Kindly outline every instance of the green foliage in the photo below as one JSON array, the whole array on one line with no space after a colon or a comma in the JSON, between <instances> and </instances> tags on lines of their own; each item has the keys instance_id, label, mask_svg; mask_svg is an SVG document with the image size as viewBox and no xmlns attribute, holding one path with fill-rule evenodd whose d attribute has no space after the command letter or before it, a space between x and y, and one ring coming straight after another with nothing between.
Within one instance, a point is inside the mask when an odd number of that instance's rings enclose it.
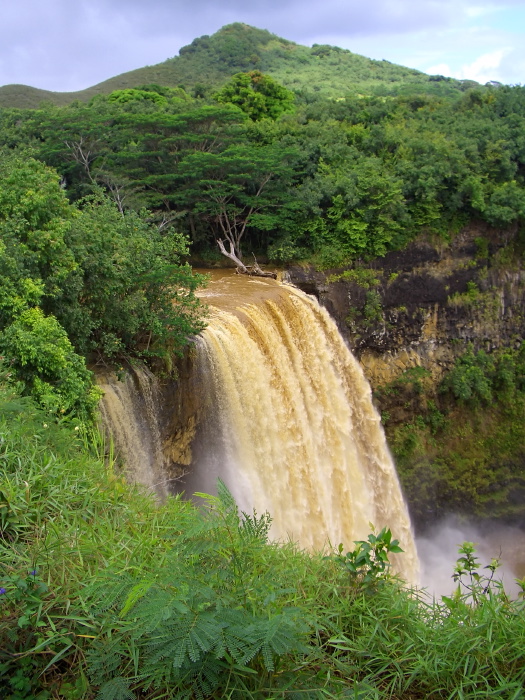
<instances>
[{"instance_id":1,"label":"green foliage","mask_svg":"<svg viewBox=\"0 0 525 700\"><path fill-rule=\"evenodd\" d=\"M88 645L88 667L104 698L132 687L179 689L209 695L217 686L228 692L279 683L282 658L306 651L306 637L310 628L307 616L292 604L296 594L285 567L301 565L302 554L267 543L270 516L241 514L225 487L220 485L218 498L207 497L208 508L205 512L175 498L161 508L151 499L125 486L122 479L82 453L74 429L54 426L42 427L46 416L26 402L25 413L0 411L1 459L2 511L6 502L17 515L0 541L0 649L9 649L14 655L0 653L0 677L3 685L17 682L30 662L33 692L68 682L69 665L84 657L79 648ZM0 410L12 394L3 383ZM72 665L70 676L79 678L79 669Z\"/></svg>"},{"instance_id":2,"label":"green foliage","mask_svg":"<svg viewBox=\"0 0 525 700\"><path fill-rule=\"evenodd\" d=\"M220 688L224 694L234 688L232 674L240 673L250 679L249 673L274 674L280 656L307 649L302 639L308 628L296 609L287 608L280 600L287 591L281 589L273 571L261 569L260 557L266 544L270 521L267 515L239 517L235 503L224 485L219 483L219 498L206 497L209 504L208 515L177 537L175 548L162 569L147 577L122 576L121 572L106 572L102 581L87 592L98 618L102 618L100 633L88 657L88 666L95 683L101 686L101 698L110 697L114 683L119 682L128 650L133 649L133 673L125 673L134 688L192 692L198 697L208 697Z\"/></svg>"},{"instance_id":3,"label":"green foliage","mask_svg":"<svg viewBox=\"0 0 525 700\"><path fill-rule=\"evenodd\" d=\"M387 384L380 387L376 392L377 395L387 395L397 394L405 388L418 395L422 393L424 388L424 380L430 377L430 372L423 367L419 366L415 366L406 369L395 379Z\"/></svg>"},{"instance_id":4,"label":"green foliage","mask_svg":"<svg viewBox=\"0 0 525 700\"><path fill-rule=\"evenodd\" d=\"M456 398L465 401L480 401L489 402L492 397L491 385L487 373L493 371L493 364L484 352L481 351L475 355L471 352L463 356L457 361L455 366L447 376L442 385L443 390L450 390Z\"/></svg>"},{"instance_id":5,"label":"green foliage","mask_svg":"<svg viewBox=\"0 0 525 700\"><path fill-rule=\"evenodd\" d=\"M327 282L334 282L342 280L355 283L364 289L370 289L379 285L380 283L380 275L381 273L376 270L358 267L357 268L346 270L341 273L334 274L327 277Z\"/></svg>"},{"instance_id":6,"label":"green foliage","mask_svg":"<svg viewBox=\"0 0 525 700\"><path fill-rule=\"evenodd\" d=\"M8 110L0 115L0 142L11 148L22 145L60 171L70 199L78 200L100 186L122 211L146 206L161 227L174 222L205 254L214 244L220 219L210 217L210 202L201 208L196 185L202 180L207 198L222 197L213 172L225 167L228 177L244 170L244 182L238 183L241 196L256 194L261 183L258 169L247 166L247 158L268 160L264 149L282 153L288 167L272 168L272 189L278 197L273 212L269 202L246 225L243 244L280 262L308 258L324 269L350 265L400 248L424 230L445 239L475 218L499 227L517 226L523 218L523 87L463 91L466 85L432 80L411 70L399 78L416 81L413 92L403 93L399 85L382 88L384 76L397 69L384 62L371 62L367 89L352 95L349 87L329 100L322 96L327 81L315 83L318 72L328 69L338 76L346 63L357 62L359 75L367 72L359 56L330 47L307 49L238 23L185 47L176 65L216 61L206 74L211 77L196 101L180 89L160 86L157 79L119 87L110 98L100 95L88 105L77 103L65 108L44 107L36 111ZM288 111L290 91L282 85L294 86L294 69L302 65L313 84L295 97L296 112ZM282 63L284 55L294 66L288 84L264 68ZM232 69L236 75L221 93L224 104L206 104L205 95L231 78ZM425 90L446 89L441 95L430 96ZM489 306L489 298L479 297L476 302ZM195 81L179 80L176 84L192 85ZM207 180L215 182L208 193ZM237 210L238 201L228 207Z\"/></svg>"},{"instance_id":7,"label":"green foliage","mask_svg":"<svg viewBox=\"0 0 525 700\"><path fill-rule=\"evenodd\" d=\"M309 257L309 249L298 242L292 240L290 236L284 236L284 237L268 245L267 253L270 261L280 264L287 264L304 259Z\"/></svg>"},{"instance_id":8,"label":"green foliage","mask_svg":"<svg viewBox=\"0 0 525 700\"><path fill-rule=\"evenodd\" d=\"M489 258L489 242L486 238L480 237L476 237L474 242L476 246L476 258L483 260Z\"/></svg>"},{"instance_id":9,"label":"green foliage","mask_svg":"<svg viewBox=\"0 0 525 700\"><path fill-rule=\"evenodd\" d=\"M490 697L519 697L525 682L523 602L507 598L490 569L486 578L478 570L473 551L464 545L454 576L468 587L441 600L431 601L424 593L401 588L400 582L388 574L388 552L398 546L386 529L358 544L355 556L340 553L328 558L299 551L289 544L268 543L270 516L240 513L228 491L219 483L218 497L206 497L206 509L174 498L162 505L122 481L111 462L106 465L85 453L84 442L70 424L43 426L47 416L2 377L0 383L0 513L9 508L8 525L0 537L0 687L8 700L46 700L61 694L73 700L101 698L167 697L245 698L255 700L283 697L341 698L350 697L463 697L467 700Z\"/></svg>"},{"instance_id":10,"label":"green foliage","mask_svg":"<svg viewBox=\"0 0 525 700\"><path fill-rule=\"evenodd\" d=\"M470 542L464 542L459 549L460 556L457 561L452 579L459 584L454 603L463 602L476 606L482 605L484 600L493 596L499 596L502 602L508 603L501 581L493 578L500 564L498 559L492 559L491 563L484 568L490 572L488 576L477 572L480 566L479 560L475 555L475 545ZM445 600L450 606L450 598Z\"/></svg>"},{"instance_id":11,"label":"green foliage","mask_svg":"<svg viewBox=\"0 0 525 700\"><path fill-rule=\"evenodd\" d=\"M372 327L384 321L382 302L381 294L376 290L370 290L366 292L365 300L365 304L363 309L364 323L366 327Z\"/></svg>"},{"instance_id":12,"label":"green foliage","mask_svg":"<svg viewBox=\"0 0 525 700\"><path fill-rule=\"evenodd\" d=\"M10 373L0 373L0 509L4 526L0 532L0 687L8 700L43 700L51 695L47 690L46 673L60 673L68 667L67 660L76 656L83 635L90 634L92 623L85 616L79 596L83 583L104 559L123 551L120 544L113 542L113 551L104 548L116 514L119 510L121 534L124 534L127 508L121 509L118 503L122 493L116 490L114 478L80 450L77 430L69 422L58 426L48 422L48 414L36 408L32 401L18 397L16 389L7 381ZM78 690L83 674L81 668L75 673Z\"/></svg>"},{"instance_id":13,"label":"green foliage","mask_svg":"<svg viewBox=\"0 0 525 700\"><path fill-rule=\"evenodd\" d=\"M249 229L268 233L278 228L287 211L295 208L288 189L293 173L293 162L297 155L292 149L281 149L273 144L258 146L247 145L231 146L220 153L198 152L190 154L180 163L178 175L181 185L173 197L178 205L189 209L207 223L216 238L226 238L232 245L238 257L242 257L241 241Z\"/></svg>"},{"instance_id":14,"label":"green foliage","mask_svg":"<svg viewBox=\"0 0 525 700\"><path fill-rule=\"evenodd\" d=\"M466 292L453 294L448 300L451 305L457 306L474 305L480 301L481 295L478 285L473 281L469 281L467 284L467 288Z\"/></svg>"},{"instance_id":15,"label":"green foliage","mask_svg":"<svg viewBox=\"0 0 525 700\"><path fill-rule=\"evenodd\" d=\"M480 597L476 605L469 603L466 597L445 597L440 601L431 601L423 594L411 594L388 585L378 588L374 595L356 599L337 634L328 640L327 646L332 648L334 669L339 668L368 692L362 696L373 698L394 697L425 698L434 696L444 698L461 697L470 700L492 697L521 697L525 670L523 655L519 648L523 641L522 615L523 603L510 601L493 581L494 593L490 590Z\"/></svg>"},{"instance_id":16,"label":"green foliage","mask_svg":"<svg viewBox=\"0 0 525 700\"><path fill-rule=\"evenodd\" d=\"M430 520L458 511L478 519L499 518L509 521L519 521L523 516L521 493L523 479L522 468L524 454L522 416L525 409L523 347L500 349L489 355L483 351L475 352L471 349L457 359L454 366L444 378L437 394L431 392L432 385L416 378L414 382L395 382L378 392L378 400L393 413L393 406L407 407L415 418L402 424L389 421L386 426L389 443L393 451L412 516L417 524L425 527ZM417 392L416 382L422 384Z\"/></svg>"},{"instance_id":17,"label":"green foliage","mask_svg":"<svg viewBox=\"0 0 525 700\"><path fill-rule=\"evenodd\" d=\"M59 296L74 274L76 265L65 239L75 213L70 206L64 193L60 187L58 174L35 159L12 155L8 152L0 152L0 229L2 241L0 245L0 267L2 274L0 281L0 324L11 323L22 310Z\"/></svg>"},{"instance_id":18,"label":"green foliage","mask_svg":"<svg viewBox=\"0 0 525 700\"><path fill-rule=\"evenodd\" d=\"M58 173L38 161L5 151L0 154L0 321L0 352L7 356L16 377L24 382L26 390L49 411L57 415L75 415L84 420L92 415L99 397L84 359L93 352L108 359L119 355L152 357L180 351L190 335L202 329L201 308L194 292L204 278L192 274L189 266L177 264L187 252L186 238L169 227L162 231L147 222L147 212L121 211L100 193L82 201L79 208L70 204L60 186Z\"/></svg>"},{"instance_id":19,"label":"green foliage","mask_svg":"<svg viewBox=\"0 0 525 700\"><path fill-rule=\"evenodd\" d=\"M523 183L515 180L511 180L495 186L487 205L483 212L484 216L489 223L494 226L507 226L521 219L525 216L525 193L523 187Z\"/></svg>"},{"instance_id":20,"label":"green foliage","mask_svg":"<svg viewBox=\"0 0 525 700\"><path fill-rule=\"evenodd\" d=\"M252 119L256 121L264 118L277 119L280 115L293 109L294 94L268 76L256 70L248 73L239 73L233 76L229 82L218 92L213 96L216 101L222 103L230 103L236 105Z\"/></svg>"},{"instance_id":21,"label":"green foliage","mask_svg":"<svg viewBox=\"0 0 525 700\"><path fill-rule=\"evenodd\" d=\"M490 402L495 395L504 399L517 391L522 391L525 386L525 347L523 343L518 350L510 349L490 356L482 350L475 353L471 348L457 360L454 366L441 383L441 391L451 393L456 399L472 404Z\"/></svg>"},{"instance_id":22,"label":"green foliage","mask_svg":"<svg viewBox=\"0 0 525 700\"><path fill-rule=\"evenodd\" d=\"M0 336L0 350L10 361L12 370L24 383L28 392L45 408L51 413L60 416L65 414L74 415L84 419L92 417L101 395L92 383L92 373L86 368L84 359L76 353L64 329L53 316L45 316L40 308L33 308L23 311L15 321L5 328Z\"/></svg>"},{"instance_id":23,"label":"green foliage","mask_svg":"<svg viewBox=\"0 0 525 700\"><path fill-rule=\"evenodd\" d=\"M323 181L323 187L334 192L325 216L314 221L314 228L312 232L313 245L317 248L332 247L348 260L362 256L381 256L385 254L400 231L404 214L401 184L393 175L386 174L377 158L359 158L357 164L355 154L349 153L348 161L344 165L333 169L325 162L321 162L318 176Z\"/></svg>"},{"instance_id":24,"label":"green foliage","mask_svg":"<svg viewBox=\"0 0 525 700\"><path fill-rule=\"evenodd\" d=\"M164 105L167 101L165 97L154 90L134 89L117 90L112 92L108 97L108 101L120 104L125 104L134 101L150 101L158 105Z\"/></svg>"},{"instance_id":25,"label":"green foliage","mask_svg":"<svg viewBox=\"0 0 525 700\"><path fill-rule=\"evenodd\" d=\"M81 298L65 299L57 307L56 312L75 343L84 353L95 351L108 358L118 355L162 355L166 347L175 352L180 352L188 337L202 329L201 308L194 292L203 282L202 276L194 275L188 265L177 264L180 258L187 253L187 240L171 228L163 232L147 223L145 211L140 215L131 211L121 214L109 200L99 196L83 201L80 216L75 220L68 237L68 243L78 261L82 282L78 293Z\"/></svg>"},{"instance_id":26,"label":"green foliage","mask_svg":"<svg viewBox=\"0 0 525 700\"><path fill-rule=\"evenodd\" d=\"M385 527L378 534L370 533L366 541L356 541L354 550L350 551L343 555L344 547L340 543L336 555L332 555L332 559L340 565L349 573L352 584L357 588L367 590L375 588L379 583L388 579L390 567L389 554L394 553L400 553L404 552L399 546L399 541L392 538L391 530Z\"/></svg>"}]
</instances>

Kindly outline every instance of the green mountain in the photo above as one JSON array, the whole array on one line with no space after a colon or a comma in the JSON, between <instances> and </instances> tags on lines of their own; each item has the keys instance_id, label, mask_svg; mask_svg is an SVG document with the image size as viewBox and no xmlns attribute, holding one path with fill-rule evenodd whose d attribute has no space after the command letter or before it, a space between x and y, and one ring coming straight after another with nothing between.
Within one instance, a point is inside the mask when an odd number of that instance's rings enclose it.
<instances>
[{"instance_id":1,"label":"green mountain","mask_svg":"<svg viewBox=\"0 0 525 700\"><path fill-rule=\"evenodd\" d=\"M124 73L82 91L74 92L53 92L22 85L9 85L0 87L0 107L30 108L39 106L43 101L57 105L66 105L75 100L88 101L96 94L108 94L115 90L135 87L153 83L171 87L182 85L190 92L205 94L217 89L236 73L257 69L272 76L288 88L298 92L336 99L349 94L368 94L385 95L421 92L436 94L449 94L477 84L472 81L458 81L440 76L433 76L382 60L373 60L338 47L326 45L303 46L279 37L267 31L239 23L234 23L224 27L212 36L202 36L180 50L179 55L153 66L148 66Z\"/></svg>"}]
</instances>

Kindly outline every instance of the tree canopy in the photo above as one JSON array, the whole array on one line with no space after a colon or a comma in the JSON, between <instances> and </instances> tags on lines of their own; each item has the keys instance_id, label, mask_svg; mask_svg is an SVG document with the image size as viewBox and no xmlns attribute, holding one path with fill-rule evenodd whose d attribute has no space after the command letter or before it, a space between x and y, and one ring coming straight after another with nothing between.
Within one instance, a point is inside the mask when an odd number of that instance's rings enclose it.
<instances>
[{"instance_id":1,"label":"tree canopy","mask_svg":"<svg viewBox=\"0 0 525 700\"><path fill-rule=\"evenodd\" d=\"M86 368L86 360L109 360L135 356L150 357L169 351L179 352L189 337L203 327L202 312L194 291L203 280L179 261L187 252L187 243L183 235L168 227L165 231L147 222L147 212L121 211L100 191L74 205L69 203L56 172L38 160L3 151L0 155L0 353L10 361L15 375L40 402L54 412L91 413L99 396L91 387L91 375Z\"/></svg>"},{"instance_id":2,"label":"tree canopy","mask_svg":"<svg viewBox=\"0 0 525 700\"><path fill-rule=\"evenodd\" d=\"M282 262L306 257L328 267L397 249L424 230L444 237L470 219L479 219L496 228L517 226L524 218L525 138L525 87L475 87L448 97L421 93L393 96L347 96L336 101L310 95L295 95L258 70L235 74L212 99L191 96L153 84L94 98L89 105L75 103L63 108L47 106L37 110L4 110L0 114L0 142L9 148L30 148L33 156L58 170L69 201L77 201L101 188L122 213L148 208L148 218L163 227L173 224L193 243L193 254L212 254L219 233L242 230L242 248ZM259 193L260 185L269 172L270 177ZM323 48L319 61L329 55Z\"/></svg>"},{"instance_id":3,"label":"tree canopy","mask_svg":"<svg viewBox=\"0 0 525 700\"><path fill-rule=\"evenodd\" d=\"M276 119L285 112L292 111L295 98L294 94L269 76L257 70L246 73L236 73L223 88L214 95L214 99L221 103L230 103L236 105L252 119L257 120L264 118Z\"/></svg>"}]
</instances>

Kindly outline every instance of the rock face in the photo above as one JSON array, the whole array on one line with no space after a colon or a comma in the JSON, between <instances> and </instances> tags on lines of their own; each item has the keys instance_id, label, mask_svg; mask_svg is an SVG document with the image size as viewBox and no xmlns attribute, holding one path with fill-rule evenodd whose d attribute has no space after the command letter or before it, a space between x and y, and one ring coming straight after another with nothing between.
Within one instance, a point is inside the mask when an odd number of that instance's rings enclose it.
<instances>
[{"instance_id":1,"label":"rock face","mask_svg":"<svg viewBox=\"0 0 525 700\"><path fill-rule=\"evenodd\" d=\"M416 528L422 533L437 520L449 514L462 514L480 521L494 519L525 527L525 439L519 403L485 405L478 410L441 391L439 382L467 350L491 352L500 348L519 348L525 335L525 274L517 231L506 234L480 227L465 228L447 247L422 238L402 250L348 271L326 273L295 267L288 272L290 281L318 298L336 320L344 337L359 359L372 386Z\"/></svg>"},{"instance_id":2,"label":"rock face","mask_svg":"<svg viewBox=\"0 0 525 700\"><path fill-rule=\"evenodd\" d=\"M408 368L422 366L438 381L470 343L475 349L488 351L520 342L525 333L525 271L505 260L505 250L498 232L473 227L464 230L447 248L421 239L368 265L368 275L354 274L331 282L337 275L319 272L309 268L292 267L288 272L289 280L304 291L315 295L336 320L343 335L361 362L369 380L374 388L392 381Z\"/></svg>"},{"instance_id":3,"label":"rock face","mask_svg":"<svg viewBox=\"0 0 525 700\"><path fill-rule=\"evenodd\" d=\"M202 411L202 378L195 371L194 363L195 355L195 349L191 346L185 350L184 356L177 361L177 378L166 382L162 386L162 412L163 416L161 428L162 442L162 450L168 461L169 465L170 486L168 490L172 493L177 493L180 489L180 483L190 469L193 459L194 440L200 420Z\"/></svg>"},{"instance_id":4,"label":"rock face","mask_svg":"<svg viewBox=\"0 0 525 700\"><path fill-rule=\"evenodd\" d=\"M178 360L176 378L163 379L161 370L155 374L143 365L135 365L122 368L118 373L105 369L96 371L98 385L105 393L100 405L103 428L112 436L118 461L124 466L129 478L157 495L161 501L170 493L177 492L181 481L188 472L192 462L192 446L202 409L200 378L193 368L193 352L191 348Z\"/></svg>"}]
</instances>

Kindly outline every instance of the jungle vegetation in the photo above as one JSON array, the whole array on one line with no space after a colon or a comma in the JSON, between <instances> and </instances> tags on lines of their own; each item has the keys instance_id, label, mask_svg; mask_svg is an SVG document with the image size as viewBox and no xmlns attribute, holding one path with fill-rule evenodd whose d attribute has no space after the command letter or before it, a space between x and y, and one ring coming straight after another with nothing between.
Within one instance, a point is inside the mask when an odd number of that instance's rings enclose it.
<instances>
[{"instance_id":1,"label":"jungle vegetation","mask_svg":"<svg viewBox=\"0 0 525 700\"><path fill-rule=\"evenodd\" d=\"M187 265L189 245L193 260L218 262L217 239L227 237L239 256L254 254L277 265L306 260L324 269L345 266L399 249L423 232L447 240L468 221L478 220L503 231L521 226L525 212L525 87L486 86L445 94L348 95L341 99L294 93L257 69L232 75L217 92L192 97L182 88L143 85L94 96L88 104L77 101L62 107L46 104L37 109L4 109L0 110L2 265L1 351L12 359L17 376L44 405L67 412L78 406L86 381L81 362L133 356L152 357L179 350L187 337L202 327L194 291L200 281ZM35 350L43 337L69 359L55 359ZM60 380L61 366L76 367L67 382Z\"/></svg>"},{"instance_id":2,"label":"jungle vegetation","mask_svg":"<svg viewBox=\"0 0 525 700\"><path fill-rule=\"evenodd\" d=\"M0 494L0 697L4 700L125 700L135 698L231 698L260 700L274 698L443 699L522 698L525 679L523 599L510 600L499 582L496 559L482 570L472 543L462 544L451 578L451 593L439 600L406 586L391 573L388 555L401 549L388 528L372 534L363 542L342 544L335 552L309 554L288 543L268 542L269 514L241 513L222 484L216 497L202 496L203 508L174 497L162 505L124 481L97 432L84 432L65 420L57 424L13 383L5 364L0 374L0 422L2 478Z\"/></svg>"},{"instance_id":3,"label":"jungle vegetation","mask_svg":"<svg viewBox=\"0 0 525 700\"><path fill-rule=\"evenodd\" d=\"M463 545L455 575L459 591L437 603L401 586L386 566L393 541L389 532L376 533L353 554L309 555L292 546L267 542L269 515L241 514L225 491L204 510L175 498L161 507L122 480L92 424L98 398L88 366L140 360L155 364L182 349L206 321L194 292L205 280L192 272L188 260L219 264L216 240L229 232L239 254L282 265L306 261L326 270L347 268L400 249L422 233L446 242L468 222L479 221L495 229L504 246L510 231L520 231L525 215L525 87L479 85L430 76L327 46L302 47L244 25L231 25L212 37L201 37L163 65L120 76L85 93L42 103L40 93L23 105L0 108L0 410L0 697L10 700L240 697L245 698L523 698L524 634L522 602L511 602L491 573L484 579L471 546ZM416 487L431 492L451 467L433 455L432 479L422 482L408 457L428 448L447 420L453 425L456 410L469 411L480 451L481 407L497 404L502 417L495 425L491 450L522 448L523 352L514 348L490 358L469 350L443 382L443 402L392 438L400 463ZM366 322L373 324L381 312L374 282L368 279ZM510 452L500 472L503 480L522 473ZM452 465L469 474L473 455L461 456Z\"/></svg>"}]
</instances>

